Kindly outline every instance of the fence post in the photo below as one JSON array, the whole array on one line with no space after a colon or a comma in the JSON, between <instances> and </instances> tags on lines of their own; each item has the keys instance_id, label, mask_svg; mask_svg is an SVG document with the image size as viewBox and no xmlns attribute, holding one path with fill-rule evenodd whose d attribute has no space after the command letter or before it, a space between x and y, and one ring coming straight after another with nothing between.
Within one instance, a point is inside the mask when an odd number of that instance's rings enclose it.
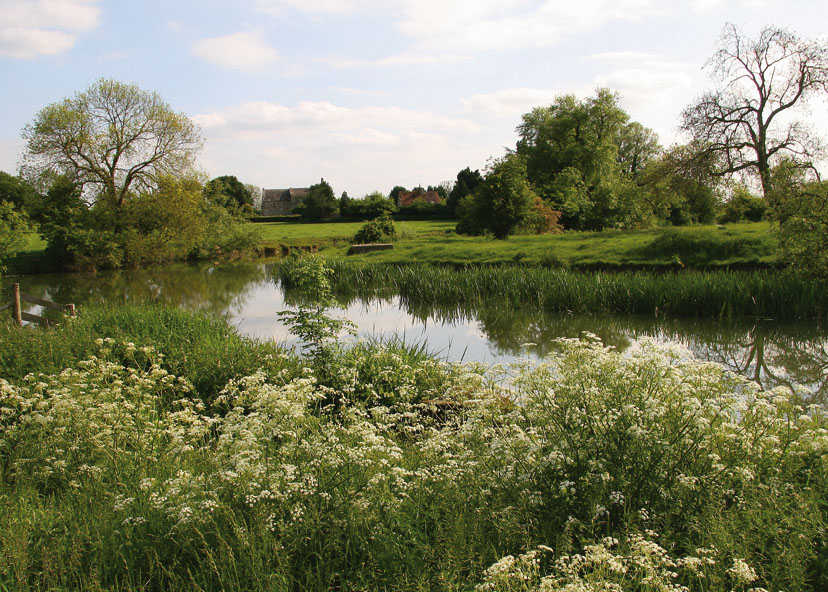
<instances>
[{"instance_id":1,"label":"fence post","mask_svg":"<svg viewBox=\"0 0 828 592\"><path fill-rule=\"evenodd\" d=\"M18 326L22 326L22 311L21 302L20 287L19 283L14 283L13 288L13 296L14 300L13 304L14 312L14 320Z\"/></svg>"}]
</instances>

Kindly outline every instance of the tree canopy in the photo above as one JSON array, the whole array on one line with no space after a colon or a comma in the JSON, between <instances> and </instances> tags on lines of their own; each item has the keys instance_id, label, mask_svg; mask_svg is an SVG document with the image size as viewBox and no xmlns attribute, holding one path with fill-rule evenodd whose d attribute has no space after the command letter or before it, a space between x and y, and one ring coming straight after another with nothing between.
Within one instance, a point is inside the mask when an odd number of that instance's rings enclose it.
<instances>
[{"instance_id":1,"label":"tree canopy","mask_svg":"<svg viewBox=\"0 0 828 592\"><path fill-rule=\"evenodd\" d=\"M562 96L549 106L535 108L523 116L517 131L519 135L516 152L525 158L528 179L534 190L562 214L561 221L565 227L580 229L600 229L608 225L625 224L640 216L635 207L634 188L631 177L660 150L654 132L634 122L629 124L629 117L619 104L617 95L608 89L599 89L595 96L580 100L573 95Z\"/></svg>"},{"instance_id":2,"label":"tree canopy","mask_svg":"<svg viewBox=\"0 0 828 592\"><path fill-rule=\"evenodd\" d=\"M84 91L62 101L48 105L39 111L32 122L24 128L23 137L27 142L23 169L33 178L52 178L59 175L67 175L77 184L120 207L132 192L154 189L163 175L179 176L191 169L195 155L202 143L199 129L185 114L174 112L157 93L145 91L136 86L101 78Z\"/></svg>"},{"instance_id":3,"label":"tree canopy","mask_svg":"<svg viewBox=\"0 0 828 592\"><path fill-rule=\"evenodd\" d=\"M232 210L245 208L252 209L253 203L253 196L250 190L233 175L224 175L213 179L206 183L204 190L205 196L212 200L216 204Z\"/></svg>"},{"instance_id":4,"label":"tree canopy","mask_svg":"<svg viewBox=\"0 0 828 592\"><path fill-rule=\"evenodd\" d=\"M719 88L706 93L683 111L682 128L691 134L703 151L717 156L719 165L714 171L719 175L743 173L759 178L765 197L771 192L771 170L775 161L784 155L793 158L803 166L809 166L822 149L820 143L803 122L792 116L797 108L814 95L828 92L828 43L801 39L790 31L774 26L764 28L755 39L747 38L731 23L724 30L719 48L708 63L708 67L721 84Z\"/></svg>"}]
</instances>

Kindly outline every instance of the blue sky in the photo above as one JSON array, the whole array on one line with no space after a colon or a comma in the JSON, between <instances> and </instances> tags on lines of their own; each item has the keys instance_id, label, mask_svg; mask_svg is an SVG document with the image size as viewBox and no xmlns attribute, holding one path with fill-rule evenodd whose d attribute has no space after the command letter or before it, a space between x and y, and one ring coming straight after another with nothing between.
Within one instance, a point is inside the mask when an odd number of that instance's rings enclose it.
<instances>
[{"instance_id":1,"label":"blue sky","mask_svg":"<svg viewBox=\"0 0 828 592\"><path fill-rule=\"evenodd\" d=\"M733 22L751 36L766 24L782 24L809 38L824 35L828 11L823 1L699 0L672 3L661 0L584 0L568 2L528 0L308 0L188 1L0 0L0 71L4 88L0 122L0 170L15 171L22 146L20 131L41 107L84 89L98 77L116 78L160 93L175 110L185 112L201 125L206 142L198 162L207 175L234 174L244 181L267 187L306 186L325 176L337 191L359 196L376 189L386 192L394 185L434 184L454 178L459 168L484 168L487 159L514 145L519 115L564 93L591 94L597 86L608 86L619 93L631 117L656 130L665 145L680 139L676 130L680 110L710 84L701 67L714 50L724 22ZM825 104L814 104L809 118L824 137L828 130Z\"/></svg>"}]
</instances>

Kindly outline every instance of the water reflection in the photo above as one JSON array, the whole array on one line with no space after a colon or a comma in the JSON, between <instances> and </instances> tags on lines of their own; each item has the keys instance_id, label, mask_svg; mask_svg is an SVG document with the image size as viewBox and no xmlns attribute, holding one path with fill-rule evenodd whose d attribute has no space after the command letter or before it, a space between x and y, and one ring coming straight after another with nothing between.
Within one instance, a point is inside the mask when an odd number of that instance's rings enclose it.
<instances>
[{"instance_id":1,"label":"water reflection","mask_svg":"<svg viewBox=\"0 0 828 592\"><path fill-rule=\"evenodd\" d=\"M656 319L648 317L551 314L532 306L516 309L502 302L492 301L445 308L398 295L383 299L362 299L355 295L359 289L337 296L345 310L337 313L357 323L359 336L387 337L395 335L409 342L425 342L430 350L446 358L505 363L524 357L541 357L549 353L559 337L576 337L586 330L597 335L607 344L624 351L642 337L681 343L701 359L714 361L760 382L765 387L796 382L807 387L821 404L828 400L828 333L814 323L784 324L768 321L719 321L700 319ZM24 292L61 303L117 302L130 303L157 302L223 315L243 333L261 338L292 342L291 334L277 322L276 312L297 304L303 295L282 290L270 266L254 263L221 265L179 265L162 268L96 274L70 274L6 277L3 281L4 302L11 282L20 281Z\"/></svg>"}]
</instances>

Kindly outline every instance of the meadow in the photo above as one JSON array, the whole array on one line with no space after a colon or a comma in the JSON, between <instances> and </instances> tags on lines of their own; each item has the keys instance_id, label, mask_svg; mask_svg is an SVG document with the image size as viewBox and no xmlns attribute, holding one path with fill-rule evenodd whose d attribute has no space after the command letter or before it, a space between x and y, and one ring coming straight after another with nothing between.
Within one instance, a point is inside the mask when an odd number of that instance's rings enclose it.
<instances>
[{"instance_id":1,"label":"meadow","mask_svg":"<svg viewBox=\"0 0 828 592\"><path fill-rule=\"evenodd\" d=\"M458 265L473 263L496 264L517 262L530 265L553 263L578 268L673 267L766 267L780 264L777 239L768 222L731 224L722 226L699 226L594 232L569 231L556 235L515 235L506 240L455 234L453 221L396 222L399 237L393 250L347 256L349 241L363 223L299 223L285 222L260 224L265 244L315 245L328 257L346 257L350 260L385 263L423 263Z\"/></svg>"},{"instance_id":2,"label":"meadow","mask_svg":"<svg viewBox=\"0 0 828 592\"><path fill-rule=\"evenodd\" d=\"M161 307L86 307L76 320L49 331L0 324L0 590L365 590L534 591L611 590L637 591L824 590L828 584L828 464L828 422L821 406L802 407L797 393L781 387L769 392L712 364L696 362L679 348L646 343L623 356L590 337L565 341L542 365L493 368L435 360L421 349L378 343L333 348L322 358L243 338L213 317Z\"/></svg>"},{"instance_id":3,"label":"meadow","mask_svg":"<svg viewBox=\"0 0 828 592\"><path fill-rule=\"evenodd\" d=\"M555 235L515 235L506 240L497 240L490 237L458 235L454 231L455 221L401 221L395 223L398 236L393 249L348 256L347 252L352 239L365 222L269 222L251 224L260 235L259 251L283 253L295 248L316 250L330 258L346 258L353 261L384 263L424 263L447 265L520 263L526 265L555 265L583 269L637 269L734 267L751 269L781 266L778 240L769 222L697 226L590 232L569 231ZM45 257L45 243L37 234L29 234L23 251L9 262L9 272L30 273L50 270Z\"/></svg>"}]
</instances>

